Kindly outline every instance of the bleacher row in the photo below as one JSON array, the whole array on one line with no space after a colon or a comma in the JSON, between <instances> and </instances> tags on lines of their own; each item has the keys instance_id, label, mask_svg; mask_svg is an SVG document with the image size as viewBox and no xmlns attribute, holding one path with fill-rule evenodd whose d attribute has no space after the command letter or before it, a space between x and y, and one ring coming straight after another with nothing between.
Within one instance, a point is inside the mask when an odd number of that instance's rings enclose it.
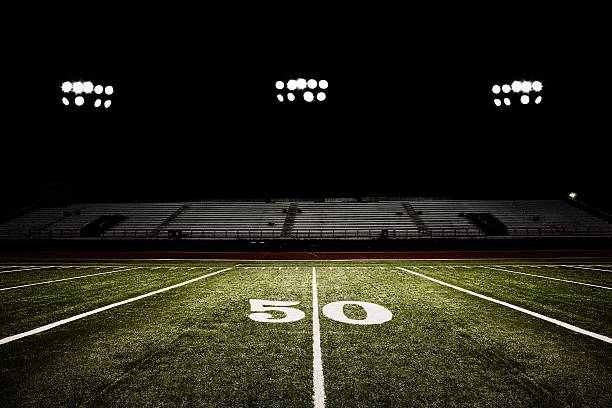
<instances>
[{"instance_id":1,"label":"bleacher row","mask_svg":"<svg viewBox=\"0 0 612 408\"><path fill-rule=\"evenodd\" d=\"M470 213L490 213L508 227L508 236L612 235L612 224L562 200L412 200L407 201L349 202L246 202L236 201L210 202L75 204L59 207L40 207L30 212L0 224L0 238L80 238L79 230L85 225L105 215L122 214L126 219L102 233L101 238L163 238L174 237L207 239L308 238L368 238L471 237L484 236L484 232L464 215Z\"/></svg>"}]
</instances>

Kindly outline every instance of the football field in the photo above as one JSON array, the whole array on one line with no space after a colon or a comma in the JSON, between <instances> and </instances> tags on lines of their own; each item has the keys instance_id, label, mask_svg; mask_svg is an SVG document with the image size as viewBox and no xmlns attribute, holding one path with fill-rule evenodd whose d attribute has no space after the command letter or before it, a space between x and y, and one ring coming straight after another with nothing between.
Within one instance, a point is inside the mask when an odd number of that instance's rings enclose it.
<instances>
[{"instance_id":1,"label":"football field","mask_svg":"<svg viewBox=\"0 0 612 408\"><path fill-rule=\"evenodd\" d=\"M0 262L0 407L44 407L468 407L612 406L612 262L599 260L503 260L343 261L229 262L164 260L158 261Z\"/></svg>"}]
</instances>

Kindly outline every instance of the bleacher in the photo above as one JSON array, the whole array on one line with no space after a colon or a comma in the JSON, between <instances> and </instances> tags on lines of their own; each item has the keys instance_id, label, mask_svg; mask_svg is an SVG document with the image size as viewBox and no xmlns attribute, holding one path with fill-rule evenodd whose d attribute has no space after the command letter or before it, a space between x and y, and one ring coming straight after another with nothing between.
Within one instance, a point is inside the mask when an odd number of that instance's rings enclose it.
<instances>
[{"instance_id":1,"label":"bleacher","mask_svg":"<svg viewBox=\"0 0 612 408\"><path fill-rule=\"evenodd\" d=\"M82 239L79 232L81 228L103 216L121 216L121 221L113 224L92 239L164 239L170 238L193 239L400 239L423 238L483 238L487 235L466 215L489 214L505 226L503 237L594 236L612 236L612 226L608 221L561 200L455 200L403 199L382 201L340 200L319 201L225 201L153 203L72 204L67 206L39 207L0 224L0 239Z\"/></svg>"}]
</instances>

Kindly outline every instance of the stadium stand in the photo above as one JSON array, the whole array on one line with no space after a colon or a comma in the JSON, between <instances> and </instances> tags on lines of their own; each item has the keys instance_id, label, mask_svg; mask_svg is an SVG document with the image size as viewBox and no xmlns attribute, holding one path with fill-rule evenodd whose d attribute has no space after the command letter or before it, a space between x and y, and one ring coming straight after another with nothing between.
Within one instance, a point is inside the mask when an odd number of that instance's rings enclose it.
<instances>
[{"instance_id":1,"label":"stadium stand","mask_svg":"<svg viewBox=\"0 0 612 408\"><path fill-rule=\"evenodd\" d=\"M612 236L612 226L609 220L572 203L561 200L432 200L428 199L372 200L326 200L308 201L273 200L263 201L210 201L206 202L75 204L65 206L35 207L0 224L0 239L166 239L171 238L194 239L394 239L427 238L511 238L515 237ZM116 220L92 237L82 237L80 231L84 226L111 216ZM491 233L482 222L484 213L489 221L494 220L500 233Z\"/></svg>"}]
</instances>

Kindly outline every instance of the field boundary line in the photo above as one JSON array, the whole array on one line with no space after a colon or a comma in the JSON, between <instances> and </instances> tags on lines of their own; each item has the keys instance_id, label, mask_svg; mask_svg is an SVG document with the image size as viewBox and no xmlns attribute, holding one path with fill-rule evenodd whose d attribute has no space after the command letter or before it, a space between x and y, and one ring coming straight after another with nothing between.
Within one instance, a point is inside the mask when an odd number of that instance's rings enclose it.
<instances>
[{"instance_id":1,"label":"field boundary line","mask_svg":"<svg viewBox=\"0 0 612 408\"><path fill-rule=\"evenodd\" d=\"M0 271L0 274L6 273L19 272L24 271L37 270L41 269L58 267L59 268L64 267L62 266L56 266L52 265L54 266L48 266L34 267L30 267L22 269L11 270L5 271Z\"/></svg>"},{"instance_id":2,"label":"field boundary line","mask_svg":"<svg viewBox=\"0 0 612 408\"><path fill-rule=\"evenodd\" d=\"M589 268L589 267L570 265L565 264L561 265L558 266L560 266L569 268L580 269L598 271L611 273L612 271L612 270L608 270L593 268Z\"/></svg>"},{"instance_id":3,"label":"field boundary line","mask_svg":"<svg viewBox=\"0 0 612 408\"><path fill-rule=\"evenodd\" d=\"M28 284L21 285L10 287L0 288L0 291L4 291L21 288L40 285L45 284L65 281L84 278L89 277L108 274L112 273L132 270L141 268L143 267L133 267L135 268L116 270L97 273L79 276L75 277L65 278L54 280L40 282Z\"/></svg>"},{"instance_id":4,"label":"field boundary line","mask_svg":"<svg viewBox=\"0 0 612 408\"><path fill-rule=\"evenodd\" d=\"M502 301L474 292L433 278L401 267L395 267L398 269L454 289L480 298L527 314L565 328L575 332L589 336L608 343L612 345L612 338L592 332L564 322L546 316L520 307L506 302Z\"/></svg>"},{"instance_id":5,"label":"field boundary line","mask_svg":"<svg viewBox=\"0 0 612 408\"><path fill-rule=\"evenodd\" d=\"M494 270L523 275L546 279L563 282L577 284L587 286L604 289L608 290L612 290L612 288L610 287L603 286L574 281L550 277L539 275L532 274L523 272L513 271L496 267L483 266L484 268Z\"/></svg>"},{"instance_id":6,"label":"field boundary line","mask_svg":"<svg viewBox=\"0 0 612 408\"><path fill-rule=\"evenodd\" d=\"M313 277L312 281L313 289L313 396L314 408L325 408L324 378L323 374L322 359L322 355L320 341L320 329L319 316L318 297L316 277L316 268L313 266Z\"/></svg>"},{"instance_id":7,"label":"field boundary line","mask_svg":"<svg viewBox=\"0 0 612 408\"><path fill-rule=\"evenodd\" d=\"M217 271L177 284L138 296L102 307L49 324L42 326L38 328L0 339L0 345L4 344L29 336L43 332L51 329L83 318L104 311L129 303L157 294L179 287L189 284L234 268L233 266L228 268Z\"/></svg>"}]
</instances>

